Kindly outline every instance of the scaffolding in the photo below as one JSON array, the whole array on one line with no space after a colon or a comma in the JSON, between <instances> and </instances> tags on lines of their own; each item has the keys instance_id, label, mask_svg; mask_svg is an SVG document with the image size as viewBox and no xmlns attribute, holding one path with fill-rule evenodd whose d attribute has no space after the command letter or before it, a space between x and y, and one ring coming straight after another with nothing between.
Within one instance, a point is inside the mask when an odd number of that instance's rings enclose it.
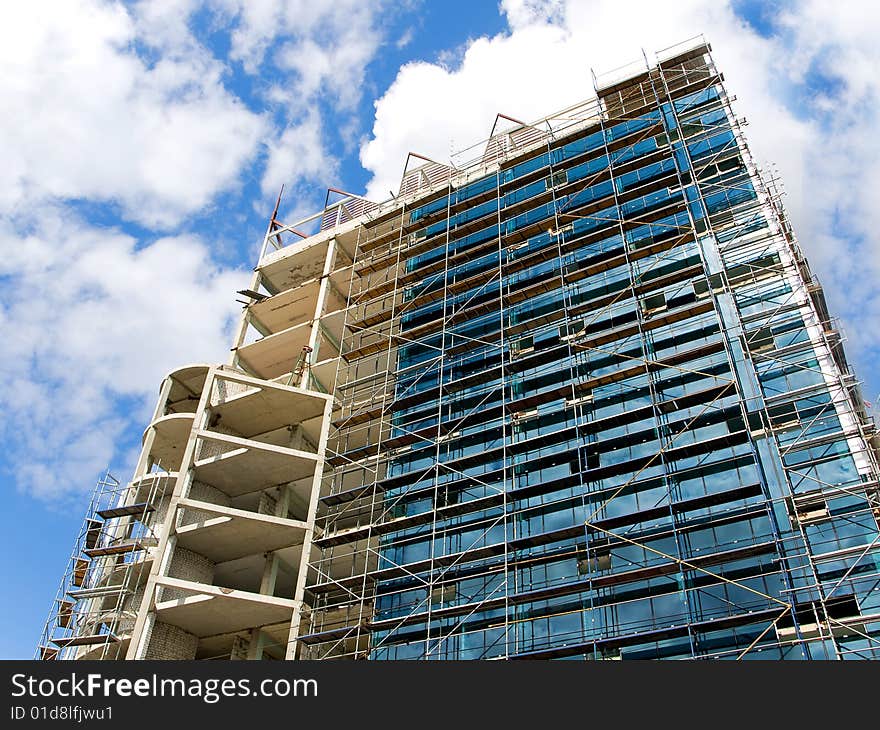
<instances>
[{"instance_id":1,"label":"scaffolding","mask_svg":"<svg viewBox=\"0 0 880 730\"><path fill-rule=\"evenodd\" d=\"M376 214L342 234L354 245L353 270L333 391L336 399L322 500L320 558L313 561L311 625L303 640L308 658L487 658L676 655L746 658L775 649L783 656L875 656L876 537L848 550L834 529L824 541L806 532L851 502L847 519L876 534L877 468L873 433L836 331L781 206L779 189L754 164L707 44L701 40L657 55L660 62L612 82L595 79L598 99L532 124L492 134L477 162L446 167L430 161L405 173L395 210ZM733 465L750 476L722 492L682 498L679 465L692 475ZM629 625L606 617L655 596L682 602L671 620ZM643 380L641 406L604 418L596 416L597 392L624 391ZM828 483L814 473L843 441L853 462L854 483ZM755 377L777 366L813 377L812 385L768 394ZM705 533L751 522L767 525L762 536L694 549ZM535 533L526 524L573 499L581 504L568 525ZM748 316L738 300L769 285L778 281L780 293ZM550 295L555 305L519 321L524 304ZM557 152L594 136L599 143L567 160ZM601 612L609 627L560 629ZM529 577L564 564L571 573L541 582ZM712 651L707 635L724 631L730 646ZM593 296L575 295L579 282L598 280ZM549 426L537 424L545 410L561 402ZM831 584L821 575L830 564L844 564ZM537 617L546 622L544 646L535 638ZM407 472L400 463L416 450L423 454ZM523 479L527 469L547 472L547 478ZM796 468L785 459L815 453ZM529 395L525 383L550 382ZM653 443L651 454L639 455L639 444ZM837 422L819 436L817 424ZM648 418L651 428L628 430ZM576 166L588 173L569 180Z\"/></svg>"},{"instance_id":2,"label":"scaffolding","mask_svg":"<svg viewBox=\"0 0 880 730\"><path fill-rule=\"evenodd\" d=\"M122 485L108 470L97 482L90 498L88 509L44 627L35 658L44 660L65 659L119 659L124 657L145 580L148 574L157 542L155 531L157 498L165 481L159 470L133 494L129 485Z\"/></svg>"},{"instance_id":3,"label":"scaffolding","mask_svg":"<svg viewBox=\"0 0 880 730\"><path fill-rule=\"evenodd\" d=\"M487 140L441 163L410 152L396 197L380 204L331 188L322 211L288 226L272 214L227 365L182 367L165 380L132 485L139 484L162 454L173 476L153 519L156 545L132 626L82 619L82 636L113 634L103 645L127 645L127 658L152 658L158 626L178 637L174 656L331 659L718 658L880 658L880 549L877 436L844 353L843 339L785 217L778 179L756 166L706 40L698 38L593 79L597 97L530 124L499 113ZM69 634L59 601L47 626L43 647ZM202 568L191 575L174 572L181 548Z\"/></svg>"}]
</instances>

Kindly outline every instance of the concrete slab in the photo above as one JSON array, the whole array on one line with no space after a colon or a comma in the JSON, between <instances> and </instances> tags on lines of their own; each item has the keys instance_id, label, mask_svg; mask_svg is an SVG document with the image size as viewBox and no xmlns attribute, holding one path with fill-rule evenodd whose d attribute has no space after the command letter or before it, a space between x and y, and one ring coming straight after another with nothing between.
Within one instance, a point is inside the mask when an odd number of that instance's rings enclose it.
<instances>
[{"instance_id":1,"label":"concrete slab","mask_svg":"<svg viewBox=\"0 0 880 730\"><path fill-rule=\"evenodd\" d=\"M171 471L177 471L180 467L183 455L193 425L194 413L173 413L161 417L152 422L142 436L142 444L146 439L147 434L150 428L155 428L156 433L150 453L154 461L160 464L162 468Z\"/></svg>"},{"instance_id":2,"label":"concrete slab","mask_svg":"<svg viewBox=\"0 0 880 730\"><path fill-rule=\"evenodd\" d=\"M130 635L126 634L118 637L118 641L91 647L82 647L75 657L79 660L124 659L130 642Z\"/></svg>"},{"instance_id":3,"label":"concrete slab","mask_svg":"<svg viewBox=\"0 0 880 730\"><path fill-rule=\"evenodd\" d=\"M152 498L154 501L159 499L164 495L173 491L178 475L177 471L165 473L149 473L131 482L131 488L133 493L130 498L132 502L144 502Z\"/></svg>"},{"instance_id":4,"label":"concrete slab","mask_svg":"<svg viewBox=\"0 0 880 730\"><path fill-rule=\"evenodd\" d=\"M167 377L172 378L172 386L168 395L169 407L175 412L194 412L198 403L198 398L202 391L210 365L202 363L184 365L168 373Z\"/></svg>"},{"instance_id":5,"label":"concrete slab","mask_svg":"<svg viewBox=\"0 0 880 730\"><path fill-rule=\"evenodd\" d=\"M203 555L216 563L223 562L254 554L260 554L303 543L306 523L229 508L213 508L209 504L192 500L181 500L181 506L197 509L209 509L217 515L197 523L192 523L177 528L178 545Z\"/></svg>"},{"instance_id":6,"label":"concrete slab","mask_svg":"<svg viewBox=\"0 0 880 730\"><path fill-rule=\"evenodd\" d=\"M238 348L237 353L242 362L253 372L265 379L273 379L292 371L300 357L303 346L308 345L311 332L311 322L307 321L272 334ZM316 352L312 356L313 361L339 356L338 348L342 341L345 318L345 309L323 315L320 319L319 330L321 335L317 342Z\"/></svg>"},{"instance_id":7,"label":"concrete slab","mask_svg":"<svg viewBox=\"0 0 880 730\"><path fill-rule=\"evenodd\" d=\"M314 315L320 286L320 280L316 279L303 285L290 289L251 305L248 311L251 317L257 321L263 328L273 333L300 324L311 321Z\"/></svg>"},{"instance_id":8,"label":"concrete slab","mask_svg":"<svg viewBox=\"0 0 880 730\"><path fill-rule=\"evenodd\" d=\"M194 464L195 478L218 488L229 496L234 497L268 488L272 486L301 479L312 475L316 466L317 455L277 447L259 446L254 442L250 442L253 446L236 448L220 455L198 460Z\"/></svg>"},{"instance_id":9,"label":"concrete slab","mask_svg":"<svg viewBox=\"0 0 880 730\"><path fill-rule=\"evenodd\" d=\"M282 291L301 284L309 280L318 278L322 273L327 254L329 243L328 238L318 242L306 242L294 244L272 255L267 256L268 263L260 267L260 273L272 288L277 291Z\"/></svg>"},{"instance_id":10,"label":"concrete slab","mask_svg":"<svg viewBox=\"0 0 880 730\"><path fill-rule=\"evenodd\" d=\"M270 379L292 372L302 352L302 348L308 344L311 330L310 323L304 323L278 332L249 344L239 347L237 351L239 358L249 369L261 378Z\"/></svg>"},{"instance_id":11,"label":"concrete slab","mask_svg":"<svg viewBox=\"0 0 880 730\"><path fill-rule=\"evenodd\" d=\"M290 622L294 606L294 601L269 596L166 578L161 583L194 591L193 595L169 601L163 601L156 604L157 619L179 627L197 636L202 637L234 632L267 624Z\"/></svg>"},{"instance_id":12,"label":"concrete slab","mask_svg":"<svg viewBox=\"0 0 880 730\"><path fill-rule=\"evenodd\" d=\"M200 640L196 659L209 659L228 656L232 648L236 636L241 636L247 643L250 637L248 632L234 632L205 637ZM278 624L259 627L265 636L264 653L279 659L284 658L290 627L290 622L283 622Z\"/></svg>"},{"instance_id":13,"label":"concrete slab","mask_svg":"<svg viewBox=\"0 0 880 730\"><path fill-rule=\"evenodd\" d=\"M322 416L326 400L302 389L268 384L261 388L256 388L235 394L222 403L213 406L212 410L214 414L219 414L223 425L246 437L262 434L291 424L295 424Z\"/></svg>"}]
</instances>

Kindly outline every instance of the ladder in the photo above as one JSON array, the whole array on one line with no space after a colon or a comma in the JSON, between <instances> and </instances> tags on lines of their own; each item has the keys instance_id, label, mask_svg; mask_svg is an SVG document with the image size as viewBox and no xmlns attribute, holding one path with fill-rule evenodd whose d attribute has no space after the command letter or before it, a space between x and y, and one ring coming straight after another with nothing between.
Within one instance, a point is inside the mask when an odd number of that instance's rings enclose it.
<instances>
[{"instance_id":1,"label":"ladder","mask_svg":"<svg viewBox=\"0 0 880 730\"><path fill-rule=\"evenodd\" d=\"M299 357L290 375L286 384L289 386L304 387L304 377L309 365L310 355L314 349L308 345L303 346Z\"/></svg>"}]
</instances>

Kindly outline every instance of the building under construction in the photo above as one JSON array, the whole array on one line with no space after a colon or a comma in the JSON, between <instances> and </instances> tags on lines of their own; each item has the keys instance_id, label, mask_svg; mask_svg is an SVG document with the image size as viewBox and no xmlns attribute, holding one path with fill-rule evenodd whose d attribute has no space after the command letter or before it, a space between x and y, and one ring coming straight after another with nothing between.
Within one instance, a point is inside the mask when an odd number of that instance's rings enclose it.
<instances>
[{"instance_id":1,"label":"building under construction","mask_svg":"<svg viewBox=\"0 0 880 730\"><path fill-rule=\"evenodd\" d=\"M380 204L331 189L322 212L291 225L271 220L227 364L183 366L164 379L134 475L126 483L107 475L98 486L37 651L42 658L375 659L880 658L878 441L833 322L782 209L776 181L755 166L708 46L701 38L657 54L657 59L593 79L597 97L531 124L498 115L489 140L446 165L410 154L397 197Z\"/></svg>"}]
</instances>

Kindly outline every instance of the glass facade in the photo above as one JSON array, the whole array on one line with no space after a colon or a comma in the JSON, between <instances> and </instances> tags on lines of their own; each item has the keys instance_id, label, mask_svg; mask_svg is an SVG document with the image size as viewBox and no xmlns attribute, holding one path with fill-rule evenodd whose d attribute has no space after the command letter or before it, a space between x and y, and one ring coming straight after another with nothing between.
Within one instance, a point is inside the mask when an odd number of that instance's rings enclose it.
<instances>
[{"instance_id":1,"label":"glass facade","mask_svg":"<svg viewBox=\"0 0 880 730\"><path fill-rule=\"evenodd\" d=\"M574 659L711 658L825 659L880 658L880 598L877 465L859 393L824 305L773 189L755 170L706 45L599 92L598 115L485 164L433 187L360 231L335 394L342 406L335 417L309 590L313 605L301 653L306 658L427 659L564 658Z\"/></svg>"}]
</instances>

